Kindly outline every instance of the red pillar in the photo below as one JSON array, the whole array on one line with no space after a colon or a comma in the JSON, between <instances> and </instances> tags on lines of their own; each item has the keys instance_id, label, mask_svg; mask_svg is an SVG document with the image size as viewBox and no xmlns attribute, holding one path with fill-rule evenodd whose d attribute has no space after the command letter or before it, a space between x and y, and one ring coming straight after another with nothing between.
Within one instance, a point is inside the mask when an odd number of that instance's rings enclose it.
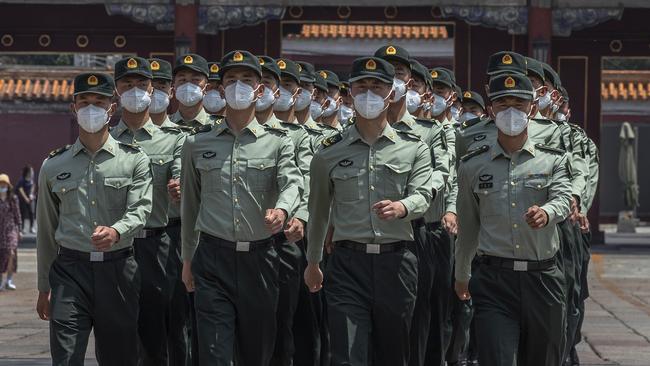
<instances>
[{"instance_id":1,"label":"red pillar","mask_svg":"<svg viewBox=\"0 0 650 366\"><path fill-rule=\"evenodd\" d=\"M552 9L549 7L540 7L532 5L528 7L528 55L541 61L551 64L551 57L550 53L552 33Z\"/></svg>"},{"instance_id":2,"label":"red pillar","mask_svg":"<svg viewBox=\"0 0 650 366\"><path fill-rule=\"evenodd\" d=\"M175 44L175 51L177 58L181 52L182 53L195 52L197 47L198 12L198 6L194 1L180 0L175 0L175 24L174 28Z\"/></svg>"}]
</instances>

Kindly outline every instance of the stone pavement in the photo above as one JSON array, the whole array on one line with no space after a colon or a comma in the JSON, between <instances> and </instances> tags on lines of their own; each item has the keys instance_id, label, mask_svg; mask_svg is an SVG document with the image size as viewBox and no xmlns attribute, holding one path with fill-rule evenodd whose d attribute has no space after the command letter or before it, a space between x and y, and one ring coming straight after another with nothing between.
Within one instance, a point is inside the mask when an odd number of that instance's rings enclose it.
<instances>
[{"instance_id":1,"label":"stone pavement","mask_svg":"<svg viewBox=\"0 0 650 366\"><path fill-rule=\"evenodd\" d=\"M611 365L632 366L650 366L650 265L650 247L601 246L595 249L590 269L591 297L587 305L587 318L583 329L585 341L580 344L579 349L582 365L589 366ZM27 238L28 242L19 248L19 272L14 278L19 290L12 292L0 292L0 366L9 365L33 366L50 364L49 355L47 323L40 320L35 313L36 287L36 264L33 238ZM91 339L87 354L87 365L96 365L93 355L94 346Z\"/></svg>"}]
</instances>

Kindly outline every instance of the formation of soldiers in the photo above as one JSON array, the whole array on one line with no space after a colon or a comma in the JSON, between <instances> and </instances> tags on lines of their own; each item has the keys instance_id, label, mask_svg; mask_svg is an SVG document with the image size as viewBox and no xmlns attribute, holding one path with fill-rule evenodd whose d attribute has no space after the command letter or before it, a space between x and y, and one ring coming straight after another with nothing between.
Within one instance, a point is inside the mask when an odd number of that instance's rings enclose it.
<instances>
[{"instance_id":1,"label":"formation of soldiers","mask_svg":"<svg viewBox=\"0 0 650 366\"><path fill-rule=\"evenodd\" d=\"M586 217L598 184L598 150L580 126L570 122L569 96L551 66L513 52L499 52L488 58L486 100L477 91L461 90L449 68L427 68L398 45L388 45L353 62L347 82L328 70L316 71L310 63L254 55L244 50L228 52L220 62L208 62L197 54L182 55L174 66L161 59L125 58L116 63L113 76L88 72L75 77L72 110L80 126L77 142L51 152L40 169L38 215L38 315L49 323L53 365L83 365L90 332L94 331L97 359L101 365L329 366L576 365L587 288L586 275L589 258L589 224ZM107 126L120 105L122 115L116 127ZM176 113L167 115L172 97L179 103Z\"/></svg>"}]
</instances>

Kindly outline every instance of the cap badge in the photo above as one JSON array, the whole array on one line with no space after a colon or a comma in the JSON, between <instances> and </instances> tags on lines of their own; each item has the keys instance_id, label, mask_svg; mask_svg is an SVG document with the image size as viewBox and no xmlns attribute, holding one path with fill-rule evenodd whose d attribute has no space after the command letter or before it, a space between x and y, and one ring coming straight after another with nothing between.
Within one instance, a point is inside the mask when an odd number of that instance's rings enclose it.
<instances>
[{"instance_id":1,"label":"cap badge","mask_svg":"<svg viewBox=\"0 0 650 366\"><path fill-rule=\"evenodd\" d=\"M265 63L264 59L260 57L261 58L258 58L260 65L264 65Z\"/></svg>"},{"instance_id":2,"label":"cap badge","mask_svg":"<svg viewBox=\"0 0 650 366\"><path fill-rule=\"evenodd\" d=\"M506 88L514 88L516 86L516 82L515 81L512 77L508 77L507 79L506 77L504 84Z\"/></svg>"},{"instance_id":3,"label":"cap badge","mask_svg":"<svg viewBox=\"0 0 650 366\"><path fill-rule=\"evenodd\" d=\"M277 64L279 68L279 69L284 70L285 70L287 66L285 61L281 60L280 59L277 63Z\"/></svg>"},{"instance_id":4,"label":"cap badge","mask_svg":"<svg viewBox=\"0 0 650 366\"><path fill-rule=\"evenodd\" d=\"M390 47L387 47L386 52L387 55L395 55L397 52L396 48L392 46L388 46Z\"/></svg>"},{"instance_id":5,"label":"cap badge","mask_svg":"<svg viewBox=\"0 0 650 366\"><path fill-rule=\"evenodd\" d=\"M430 73L431 77L435 79L438 78L438 72L434 70L433 69Z\"/></svg>"},{"instance_id":6,"label":"cap badge","mask_svg":"<svg viewBox=\"0 0 650 366\"><path fill-rule=\"evenodd\" d=\"M87 80L87 84L91 86L95 86L98 85L98 78L94 75L90 75Z\"/></svg>"},{"instance_id":7,"label":"cap badge","mask_svg":"<svg viewBox=\"0 0 650 366\"><path fill-rule=\"evenodd\" d=\"M505 54L502 59L502 63L506 65L509 65L513 63L513 60L511 55L507 54Z\"/></svg>"},{"instance_id":8,"label":"cap badge","mask_svg":"<svg viewBox=\"0 0 650 366\"><path fill-rule=\"evenodd\" d=\"M328 77L327 73L324 71L320 71L319 73L321 77L323 77L325 79L329 78Z\"/></svg>"},{"instance_id":9,"label":"cap badge","mask_svg":"<svg viewBox=\"0 0 650 366\"><path fill-rule=\"evenodd\" d=\"M137 62L134 58L130 58L127 62L127 68L132 69L137 68L138 64Z\"/></svg>"},{"instance_id":10,"label":"cap badge","mask_svg":"<svg viewBox=\"0 0 650 366\"><path fill-rule=\"evenodd\" d=\"M153 71L157 71L160 70L160 66L159 62L155 61L152 61L151 64L151 68Z\"/></svg>"},{"instance_id":11,"label":"cap badge","mask_svg":"<svg viewBox=\"0 0 650 366\"><path fill-rule=\"evenodd\" d=\"M301 65L299 64L297 64L298 71L301 72L303 71L301 70L303 70Z\"/></svg>"},{"instance_id":12,"label":"cap badge","mask_svg":"<svg viewBox=\"0 0 650 366\"><path fill-rule=\"evenodd\" d=\"M376 70L376 68L377 66L375 61L371 59L366 62L365 67L368 70Z\"/></svg>"},{"instance_id":13,"label":"cap badge","mask_svg":"<svg viewBox=\"0 0 650 366\"><path fill-rule=\"evenodd\" d=\"M210 72L214 73L218 73L219 71L219 66L216 64L212 64L210 68Z\"/></svg>"},{"instance_id":14,"label":"cap badge","mask_svg":"<svg viewBox=\"0 0 650 366\"><path fill-rule=\"evenodd\" d=\"M185 57L183 61L186 64L192 64L193 62L193 57L189 55L185 56Z\"/></svg>"},{"instance_id":15,"label":"cap badge","mask_svg":"<svg viewBox=\"0 0 650 366\"><path fill-rule=\"evenodd\" d=\"M464 98L471 98L471 93L468 91L466 91L463 95Z\"/></svg>"},{"instance_id":16,"label":"cap badge","mask_svg":"<svg viewBox=\"0 0 650 366\"><path fill-rule=\"evenodd\" d=\"M243 61L244 57L243 57L242 53L238 52L235 52L234 56L233 54L233 61L238 62L239 62Z\"/></svg>"}]
</instances>

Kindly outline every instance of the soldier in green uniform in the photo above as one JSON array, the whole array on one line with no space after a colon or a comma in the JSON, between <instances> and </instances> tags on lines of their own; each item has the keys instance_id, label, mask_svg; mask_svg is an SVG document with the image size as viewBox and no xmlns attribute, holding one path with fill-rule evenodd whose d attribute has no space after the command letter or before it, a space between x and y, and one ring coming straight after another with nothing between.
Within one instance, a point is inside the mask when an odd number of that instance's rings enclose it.
<instances>
[{"instance_id":1,"label":"soldier in green uniform","mask_svg":"<svg viewBox=\"0 0 650 366\"><path fill-rule=\"evenodd\" d=\"M569 216L570 200L570 186L567 157L564 151L535 142L527 136L527 126L535 93L529 79L523 74L506 74L493 77L489 85L489 96L499 133L497 141L490 141L462 157L459 169L459 196L458 209L461 228L456 245L456 292L461 300L473 298L479 343L479 362L481 366L542 365L561 365L566 320L564 284L564 275L558 266L559 236L555 225ZM470 278L471 263L476 254L478 264Z\"/></svg>"},{"instance_id":2,"label":"soldier in green uniform","mask_svg":"<svg viewBox=\"0 0 650 366\"><path fill-rule=\"evenodd\" d=\"M298 96L295 103L295 115L297 120L305 129L309 134L311 139L312 149L314 152L317 146L319 146L324 137L323 128L311 118L310 107L313 102L314 96L316 92L315 85L316 74L313 65L309 63L299 61L297 63L300 69L300 86L302 91Z\"/></svg>"},{"instance_id":3,"label":"soldier in green uniform","mask_svg":"<svg viewBox=\"0 0 650 366\"><path fill-rule=\"evenodd\" d=\"M221 80L219 75L220 65L218 62L210 62L208 65L209 71L207 91L203 99L203 107L209 114L222 117L225 115L226 103L219 90L219 86L221 85Z\"/></svg>"},{"instance_id":4,"label":"soldier in green uniform","mask_svg":"<svg viewBox=\"0 0 650 366\"><path fill-rule=\"evenodd\" d=\"M338 119L339 123L343 128L347 127L350 121L354 116L353 99L349 91L350 86L348 81L341 81L339 85L340 94L341 102L338 113Z\"/></svg>"},{"instance_id":5,"label":"soldier in green uniform","mask_svg":"<svg viewBox=\"0 0 650 366\"><path fill-rule=\"evenodd\" d=\"M384 59L394 67L395 71L394 89L395 93L390 105L388 112L388 117L389 123L401 120L406 112L406 93L411 84L411 69L410 56L407 50L399 46L388 44L376 50L374 56Z\"/></svg>"},{"instance_id":6,"label":"soldier in green uniform","mask_svg":"<svg viewBox=\"0 0 650 366\"><path fill-rule=\"evenodd\" d=\"M423 215L432 199L432 171L430 151L417 135L393 129L387 121L388 107L393 96L392 85L395 74L392 65L378 57L365 57L354 61L350 78L351 90L357 115L355 124L342 133L325 139L322 147L314 156L311 166L308 242L308 266L305 272L305 283L314 293L322 288L323 275L319 266L323 253L323 245L329 222L333 227L333 248L326 270L328 318L331 334L332 366L351 365L408 365L409 336L417 286L417 259L407 247L414 238L410 221Z\"/></svg>"},{"instance_id":7,"label":"soldier in green uniform","mask_svg":"<svg viewBox=\"0 0 650 366\"><path fill-rule=\"evenodd\" d=\"M324 80L327 90L322 103L322 113L319 122L324 130L331 135L336 133L342 131L343 127L338 118L338 112L340 108L341 101L340 90L340 81L337 74L329 70L322 70L317 72L317 76L320 81L321 87Z\"/></svg>"},{"instance_id":8,"label":"soldier in green uniform","mask_svg":"<svg viewBox=\"0 0 650 366\"><path fill-rule=\"evenodd\" d=\"M172 80L171 65L168 61L156 58L151 58L147 60L150 64L153 78L152 83L154 90L151 99L151 103L149 107L149 115L153 123L158 126L173 126L170 121L167 112L170 103L170 99L173 95L172 88Z\"/></svg>"},{"instance_id":9,"label":"soldier in green uniform","mask_svg":"<svg viewBox=\"0 0 650 366\"><path fill-rule=\"evenodd\" d=\"M39 175L39 203L37 207L38 232L37 237L38 284L39 295L36 308L40 318L50 322L50 347L53 365L83 365L90 332L94 333L97 359L100 364L115 365L138 365L138 324L140 283L140 272L133 256L133 236L143 228L152 208L152 180L149 158L136 147L116 141L109 135L107 123L117 107L112 103L115 87L112 77L99 73L83 73L74 79L74 101L71 107L80 126L79 137L75 143L53 151L44 162Z\"/></svg>"},{"instance_id":10,"label":"soldier in green uniform","mask_svg":"<svg viewBox=\"0 0 650 366\"><path fill-rule=\"evenodd\" d=\"M173 70L173 81L174 95L179 103L177 112L170 117L170 120L178 125L194 128L214 123L223 117L209 115L205 110L202 102L208 88L208 82L209 70L207 61L202 56L195 54L188 54L179 57Z\"/></svg>"},{"instance_id":11,"label":"soldier in green uniform","mask_svg":"<svg viewBox=\"0 0 650 366\"><path fill-rule=\"evenodd\" d=\"M279 121L274 118L274 110L273 106L275 102L280 95L279 85L280 83L280 69L273 58L266 56L257 56L262 70L262 83L264 86L264 95L256 101L255 114L255 118L260 124L264 124L270 121L277 124Z\"/></svg>"},{"instance_id":12,"label":"soldier in green uniform","mask_svg":"<svg viewBox=\"0 0 650 366\"><path fill-rule=\"evenodd\" d=\"M134 236L135 257L142 276L142 286L140 296L140 313L138 317L138 325L142 347L140 359L142 365L159 365L168 363L167 336L167 314L171 297L170 285L167 273L167 268L170 252L170 241L165 229L168 222L167 214L171 199L180 200L180 192L176 189L168 189L169 183L180 177L180 160L184 134L177 127L157 127L150 119L148 110L151 102L150 96L153 91L151 66L147 60L139 57L128 57L115 63L115 76L116 90L123 108L122 117L118 125L110 130L112 137L121 142L138 146L150 159L153 176L153 202L151 214L143 229Z\"/></svg>"},{"instance_id":13,"label":"soldier in green uniform","mask_svg":"<svg viewBox=\"0 0 650 366\"><path fill-rule=\"evenodd\" d=\"M183 149L181 185L183 193L181 207L182 217L183 279L188 291L195 291L195 305L197 315L200 365L230 366L234 359L237 364L262 366L269 365L273 353L276 335L276 314L279 292L278 276L279 260L273 235L281 232L290 214L295 211L302 191L302 178L294 160L294 145L285 130L259 124L255 118L255 101L263 95L262 73L258 58L246 51L231 51L221 61L222 92L227 102L226 118L213 125L204 126L187 138Z\"/></svg>"},{"instance_id":14,"label":"soldier in green uniform","mask_svg":"<svg viewBox=\"0 0 650 366\"><path fill-rule=\"evenodd\" d=\"M459 118L459 122L463 123L467 121L479 118L485 117L487 114L486 106L483 97L479 93L475 91L468 90L463 93L461 99L462 112Z\"/></svg>"}]
</instances>

